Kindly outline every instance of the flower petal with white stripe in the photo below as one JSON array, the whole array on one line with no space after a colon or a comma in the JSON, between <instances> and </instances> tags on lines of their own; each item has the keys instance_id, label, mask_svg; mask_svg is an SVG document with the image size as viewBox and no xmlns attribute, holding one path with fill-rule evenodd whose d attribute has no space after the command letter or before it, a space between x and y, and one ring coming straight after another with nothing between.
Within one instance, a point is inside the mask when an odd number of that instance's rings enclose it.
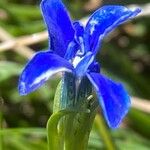
<instances>
[{"instance_id":1,"label":"flower petal with white stripe","mask_svg":"<svg viewBox=\"0 0 150 150\"><path fill-rule=\"evenodd\" d=\"M72 72L73 68L73 67L68 61L61 57L48 51L42 51L38 53L27 63L27 64L24 69L21 75L20 74L19 85L19 92L21 95L25 95L35 90L41 86L53 75L59 72L64 72L64 71L68 72Z\"/></svg>"}]
</instances>

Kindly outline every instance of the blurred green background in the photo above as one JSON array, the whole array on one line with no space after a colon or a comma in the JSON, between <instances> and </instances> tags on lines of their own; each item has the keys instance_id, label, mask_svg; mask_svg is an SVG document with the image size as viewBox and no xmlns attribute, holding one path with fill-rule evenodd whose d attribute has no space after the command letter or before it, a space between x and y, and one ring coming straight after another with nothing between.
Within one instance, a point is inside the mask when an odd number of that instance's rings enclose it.
<instances>
[{"instance_id":1,"label":"blurred green background","mask_svg":"<svg viewBox=\"0 0 150 150\"><path fill-rule=\"evenodd\" d=\"M59 81L59 77L50 80L46 85L35 92L27 96L19 96L17 89L18 77L28 58L22 54L16 53L15 48L5 51L0 51L0 150L47 150L46 137L46 130L45 128L47 120L52 112L52 108L55 89ZM97 58L101 64L102 72L103 72L112 78L123 82L131 95L141 98L150 99L150 12L149 15L139 17L119 27L104 40L101 50ZM0 33L4 30L12 36L17 37L43 31L46 29L39 8L40 0L0 0ZM150 150L150 114L138 109L132 108L119 129L110 132L112 137L119 150ZM124 0L107 0L103 1L97 0L63 0L70 11L70 12L73 19L80 19L90 14L102 5L107 4L120 4L124 5L137 4L140 6L150 6L150 1L146 0L132 0L128 1ZM93 126L89 142L88 150L95 150L106 149L105 145L98 131L97 127ZM47 40L30 46L32 50L36 51L47 48ZM1 35L0 40L0 45L4 39Z\"/></svg>"}]
</instances>

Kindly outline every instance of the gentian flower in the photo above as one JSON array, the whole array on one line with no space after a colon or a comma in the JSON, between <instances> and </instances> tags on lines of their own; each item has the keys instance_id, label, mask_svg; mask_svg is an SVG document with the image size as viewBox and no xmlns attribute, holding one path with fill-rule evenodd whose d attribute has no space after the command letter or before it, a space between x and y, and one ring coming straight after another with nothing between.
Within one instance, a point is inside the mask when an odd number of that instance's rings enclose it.
<instances>
[{"instance_id":1,"label":"gentian flower","mask_svg":"<svg viewBox=\"0 0 150 150\"><path fill-rule=\"evenodd\" d=\"M129 110L130 104L130 99L128 94L124 88L121 83L118 83L110 79L104 75L100 73L100 66L95 58L102 41L105 36L119 25L127 20L132 18L136 16L140 11L140 9L131 10L123 6L110 5L104 6L99 9L92 14L87 23L85 27L78 21L72 22L67 11L61 0L42 0L41 4L41 8L44 20L47 26L48 31L49 35L49 47L47 51L41 51L35 54L35 56L28 62L23 71L20 77L19 84L19 94L24 95L34 91L40 87L52 76L59 72L69 72L75 75L76 79L82 80L83 77L87 76L87 77L93 86L105 117L109 127L114 128L118 127L120 123Z\"/></svg>"}]
</instances>

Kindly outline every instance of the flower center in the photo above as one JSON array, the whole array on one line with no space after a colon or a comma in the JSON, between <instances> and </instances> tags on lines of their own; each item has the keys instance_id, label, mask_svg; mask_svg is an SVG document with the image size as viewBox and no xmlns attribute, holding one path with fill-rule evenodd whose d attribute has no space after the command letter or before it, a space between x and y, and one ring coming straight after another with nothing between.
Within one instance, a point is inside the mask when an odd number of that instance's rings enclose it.
<instances>
[{"instance_id":1,"label":"flower center","mask_svg":"<svg viewBox=\"0 0 150 150\"><path fill-rule=\"evenodd\" d=\"M72 63L74 67L75 69L76 67L80 61L81 61L83 57L82 57L78 55L76 56L75 57L72 62Z\"/></svg>"}]
</instances>

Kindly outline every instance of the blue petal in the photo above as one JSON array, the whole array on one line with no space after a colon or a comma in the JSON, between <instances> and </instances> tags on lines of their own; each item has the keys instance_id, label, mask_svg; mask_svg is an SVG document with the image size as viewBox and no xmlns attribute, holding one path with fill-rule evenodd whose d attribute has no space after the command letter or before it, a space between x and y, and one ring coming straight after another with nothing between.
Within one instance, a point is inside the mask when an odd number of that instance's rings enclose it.
<instances>
[{"instance_id":1,"label":"blue petal","mask_svg":"<svg viewBox=\"0 0 150 150\"><path fill-rule=\"evenodd\" d=\"M77 37L83 37L84 32L84 28L82 24L78 21L74 21L76 22L73 22L73 24L76 34Z\"/></svg>"},{"instance_id":2,"label":"blue petal","mask_svg":"<svg viewBox=\"0 0 150 150\"><path fill-rule=\"evenodd\" d=\"M80 61L77 65L75 69L76 75L80 77L84 76L87 71L88 71L88 67L89 67L92 62L93 64L94 59L94 55L90 52L88 52ZM78 57L77 55L76 57Z\"/></svg>"},{"instance_id":3,"label":"blue petal","mask_svg":"<svg viewBox=\"0 0 150 150\"><path fill-rule=\"evenodd\" d=\"M113 81L100 74L96 73L91 73L87 75L89 79L95 88L99 102L100 103L106 120L110 128L117 128L120 124L123 118L124 118L128 111L130 106L130 100L129 96L122 85L120 83L116 83Z\"/></svg>"},{"instance_id":4,"label":"blue petal","mask_svg":"<svg viewBox=\"0 0 150 150\"><path fill-rule=\"evenodd\" d=\"M72 60L75 56L80 47L79 43L74 40L73 41L69 43L66 53L64 57L66 60Z\"/></svg>"},{"instance_id":5,"label":"blue petal","mask_svg":"<svg viewBox=\"0 0 150 150\"><path fill-rule=\"evenodd\" d=\"M57 55L52 53L49 51L42 51L38 53L37 53L28 63L25 67L20 77L19 82L19 92L21 95L25 95L35 90L45 83L50 77L56 73L61 72L59 71L64 71L71 72L73 69L72 65L64 59Z\"/></svg>"},{"instance_id":6,"label":"blue petal","mask_svg":"<svg viewBox=\"0 0 150 150\"><path fill-rule=\"evenodd\" d=\"M72 25L69 15L68 16L67 11L61 0L42 0L41 4L41 8L45 22L47 26L49 34L50 42L50 49L54 51L59 55L63 57L65 54L69 43L73 40L74 36L74 32L75 32Z\"/></svg>"},{"instance_id":7,"label":"blue petal","mask_svg":"<svg viewBox=\"0 0 150 150\"><path fill-rule=\"evenodd\" d=\"M83 39L84 33L84 28L82 24L78 21L76 21L72 24L74 25L75 33L75 38L79 45L79 48L78 55L83 56L85 53L84 38Z\"/></svg>"},{"instance_id":8,"label":"blue petal","mask_svg":"<svg viewBox=\"0 0 150 150\"><path fill-rule=\"evenodd\" d=\"M105 36L119 25L126 21L127 20L132 18L136 16L140 11L140 9L131 10L123 6L115 6L107 5L109 6L104 6L95 12L90 18L86 26L85 30L85 34L84 36L86 44L86 49L89 50L96 52L99 40L101 43L101 41Z\"/></svg>"},{"instance_id":9,"label":"blue petal","mask_svg":"<svg viewBox=\"0 0 150 150\"><path fill-rule=\"evenodd\" d=\"M100 73L100 64L98 62L94 61L89 67L88 70L89 68L90 72L95 72Z\"/></svg>"}]
</instances>

